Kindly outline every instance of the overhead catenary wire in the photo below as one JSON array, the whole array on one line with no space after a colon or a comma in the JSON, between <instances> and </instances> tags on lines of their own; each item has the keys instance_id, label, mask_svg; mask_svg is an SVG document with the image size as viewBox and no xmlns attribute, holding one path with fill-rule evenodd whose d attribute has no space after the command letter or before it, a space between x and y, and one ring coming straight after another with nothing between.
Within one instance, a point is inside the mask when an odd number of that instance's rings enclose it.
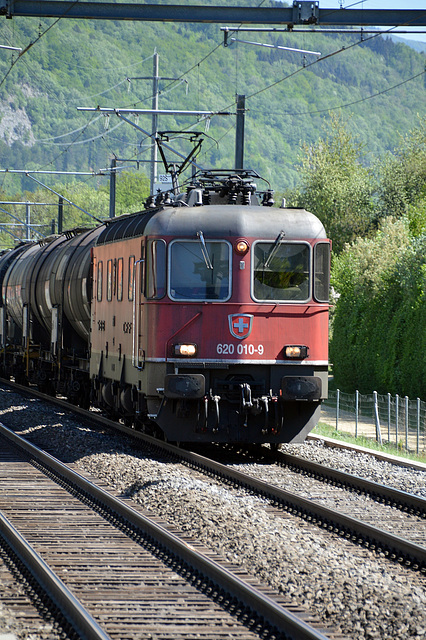
<instances>
[{"instance_id":1,"label":"overhead catenary wire","mask_svg":"<svg viewBox=\"0 0 426 640\"><path fill-rule=\"evenodd\" d=\"M301 112L273 112L274 115L287 116L295 116L312 115L334 111L349 107L354 105L359 104L389 92L414 80L426 74L426 67L425 69L411 77L383 90L356 100L338 105L333 107L328 107L323 109ZM256 112L256 109L251 109L252 112ZM267 112L271 115L271 112Z\"/></svg>"},{"instance_id":2,"label":"overhead catenary wire","mask_svg":"<svg viewBox=\"0 0 426 640\"><path fill-rule=\"evenodd\" d=\"M95 140L101 138L110 133L119 127L124 123L120 122L112 128L97 135L83 140L79 140L71 142L60 143L56 142L49 142L49 144L56 146L66 146L69 148L77 145L86 144ZM38 141L40 144L44 144L43 140ZM85 130L88 127L84 127ZM63 135L69 135L68 133Z\"/></svg>"},{"instance_id":3,"label":"overhead catenary wire","mask_svg":"<svg viewBox=\"0 0 426 640\"><path fill-rule=\"evenodd\" d=\"M289 74L270 84L246 96L246 100L254 97L264 92L273 88L279 84L291 78L315 65L327 60L336 55L340 54L380 36L383 32L375 34L356 42L340 48L327 54L322 55L315 60L306 63ZM232 108L237 103L235 101L223 107L224 110ZM392 32L395 27L388 30L386 33Z\"/></svg>"},{"instance_id":4,"label":"overhead catenary wire","mask_svg":"<svg viewBox=\"0 0 426 640\"><path fill-rule=\"evenodd\" d=\"M59 197L62 197L69 204L73 206L81 211L102 225L102 220L87 211L62 195L55 191L51 188L38 180L32 175L28 172L26 173L27 177L34 181L43 187L47 189Z\"/></svg>"},{"instance_id":5,"label":"overhead catenary wire","mask_svg":"<svg viewBox=\"0 0 426 640\"><path fill-rule=\"evenodd\" d=\"M52 144L56 146L64 146L68 144L72 145L74 143L55 143L51 141L53 141L84 130L89 126L104 116L103 114L98 115L100 116L95 117L88 123L79 128L60 135L47 138L40 139L36 139L35 142L45 144ZM81 144L84 142L90 142L104 135L108 135L115 129L110 129L99 136L89 138L83 141L79 141L75 144ZM167 92L163 92L163 96L169 93L174 90L186 80L180 80L179 84L176 84L170 88ZM144 102L152 99L152 95L147 97L142 99L140 102ZM119 85L115 85L115 86L102 92L103 94L108 92L114 88ZM117 84L121 84L127 81L126 79ZM92 97L97 97L96 95L86 98L89 99ZM77 102L77 99L73 100Z\"/></svg>"},{"instance_id":6,"label":"overhead catenary wire","mask_svg":"<svg viewBox=\"0 0 426 640\"><path fill-rule=\"evenodd\" d=\"M93 118L89 124L86 123L86 124L81 127L60 135L47 138L39 139L35 139L35 142L40 143L45 143L74 134L80 132L98 120L103 117L101 113L97 118Z\"/></svg>"},{"instance_id":7,"label":"overhead catenary wire","mask_svg":"<svg viewBox=\"0 0 426 640\"><path fill-rule=\"evenodd\" d=\"M219 43L200 60L163 89L159 93L164 95L173 89L178 81L180 85L184 80L185 75L204 62L223 45ZM42 33L40 34L38 38L28 45L16 60L12 62L11 66L0 83L0 88L11 71L13 67L23 54L24 54L50 30L54 26L58 23L61 18L59 18ZM58 158L65 154L68 150L77 141L75 141L67 145L64 143L59 145L68 147L47 164L52 164L57 161ZM74 131L77 132L82 132L92 123L88 123L86 126ZM150 98L145 98L134 103L133 106L140 104ZM92 141L96 138L86 139L87 143ZM74 4L70 6L69 10L75 4L80 0L76 0ZM149 60L152 56L150 56L144 60ZM264 0L259 5L263 4ZM67 15L65 11L64 16Z\"/></svg>"},{"instance_id":8,"label":"overhead catenary wire","mask_svg":"<svg viewBox=\"0 0 426 640\"><path fill-rule=\"evenodd\" d=\"M15 64L44 36L64 17L67 15L76 4L78 4L79 0L75 0L68 8L61 17L57 18L46 30L39 34L37 38L21 51L16 59L12 61L9 69L6 73L3 78L0 82L0 89L12 70Z\"/></svg>"}]
</instances>

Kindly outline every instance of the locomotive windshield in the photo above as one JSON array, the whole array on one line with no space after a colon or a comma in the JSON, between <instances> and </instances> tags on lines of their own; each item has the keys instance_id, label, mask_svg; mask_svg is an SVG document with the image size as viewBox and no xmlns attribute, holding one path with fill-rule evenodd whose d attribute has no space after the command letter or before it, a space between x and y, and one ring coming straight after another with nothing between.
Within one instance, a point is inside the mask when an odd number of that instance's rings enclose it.
<instances>
[{"instance_id":1,"label":"locomotive windshield","mask_svg":"<svg viewBox=\"0 0 426 640\"><path fill-rule=\"evenodd\" d=\"M309 285L310 245L303 243L285 243L257 242L254 248L253 293L255 299L261 301L271 300L280 301L306 301L310 295Z\"/></svg>"},{"instance_id":2,"label":"locomotive windshield","mask_svg":"<svg viewBox=\"0 0 426 640\"><path fill-rule=\"evenodd\" d=\"M230 296L230 246L227 242L219 241L207 241L203 243L197 240L178 241L172 243L170 247L170 298L177 300L227 300Z\"/></svg>"}]
</instances>

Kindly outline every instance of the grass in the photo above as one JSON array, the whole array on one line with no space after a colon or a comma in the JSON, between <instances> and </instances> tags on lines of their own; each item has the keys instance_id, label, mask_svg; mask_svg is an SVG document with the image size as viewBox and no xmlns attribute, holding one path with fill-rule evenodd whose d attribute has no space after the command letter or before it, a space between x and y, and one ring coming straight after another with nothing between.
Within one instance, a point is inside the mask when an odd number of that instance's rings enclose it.
<instances>
[{"instance_id":1,"label":"grass","mask_svg":"<svg viewBox=\"0 0 426 640\"><path fill-rule=\"evenodd\" d=\"M419 462L426 463L426 453L424 453L417 455L411 452L407 451L402 447L397 447L385 441L381 446L376 440L362 436L355 437L348 433L336 429L329 425L320 422L312 432L312 434L350 443L359 446L383 452L387 454L401 457Z\"/></svg>"}]
</instances>

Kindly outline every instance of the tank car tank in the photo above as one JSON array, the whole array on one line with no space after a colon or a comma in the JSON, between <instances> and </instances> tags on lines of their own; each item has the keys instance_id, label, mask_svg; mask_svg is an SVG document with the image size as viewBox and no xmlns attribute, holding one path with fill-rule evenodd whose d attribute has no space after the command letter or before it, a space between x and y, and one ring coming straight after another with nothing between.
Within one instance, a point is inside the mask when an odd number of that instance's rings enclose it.
<instances>
[{"instance_id":1,"label":"tank car tank","mask_svg":"<svg viewBox=\"0 0 426 640\"><path fill-rule=\"evenodd\" d=\"M2 366L3 375L14 376L17 381L23 383L34 382L44 391L63 393L71 399L85 406L89 406L90 394L88 373L89 367L91 288L91 249L102 228L91 230L75 230L37 242L26 243L0 257L0 275L2 291L2 305L0 309L1 343L3 353Z\"/></svg>"}]
</instances>

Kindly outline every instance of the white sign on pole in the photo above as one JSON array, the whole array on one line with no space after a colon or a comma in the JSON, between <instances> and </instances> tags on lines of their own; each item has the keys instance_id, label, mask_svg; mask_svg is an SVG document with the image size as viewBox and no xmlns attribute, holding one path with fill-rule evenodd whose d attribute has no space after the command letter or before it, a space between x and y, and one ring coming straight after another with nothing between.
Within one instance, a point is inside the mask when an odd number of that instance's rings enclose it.
<instances>
[{"instance_id":1,"label":"white sign on pole","mask_svg":"<svg viewBox=\"0 0 426 640\"><path fill-rule=\"evenodd\" d=\"M157 181L154 185L154 194L156 194L159 190L163 192L164 192L172 190L172 178L170 174L159 174L157 177Z\"/></svg>"}]
</instances>

